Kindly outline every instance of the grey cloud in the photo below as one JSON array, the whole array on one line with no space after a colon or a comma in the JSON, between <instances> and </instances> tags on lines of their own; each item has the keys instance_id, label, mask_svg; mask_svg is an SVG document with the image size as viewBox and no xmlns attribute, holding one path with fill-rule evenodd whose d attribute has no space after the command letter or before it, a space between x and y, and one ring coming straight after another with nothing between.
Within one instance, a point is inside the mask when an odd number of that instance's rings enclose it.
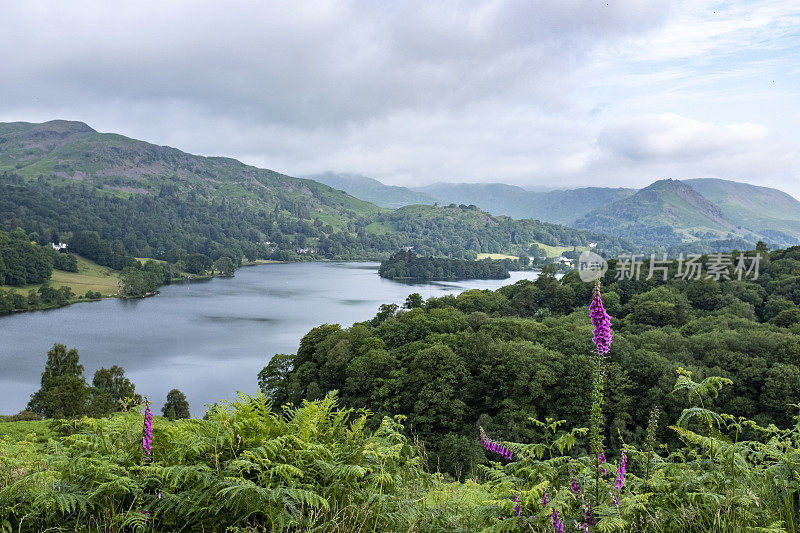
<instances>
[{"instance_id":1,"label":"grey cloud","mask_svg":"<svg viewBox=\"0 0 800 533\"><path fill-rule=\"evenodd\" d=\"M697 120L680 107L669 72L675 70L704 86L686 88L696 93L719 90L710 81L676 64L648 64L652 49L631 49L631 43L649 43L651 35L675 35L670 24L679 5L679 38L698 34L697 22L687 23L685 11L694 9L693 2L562 0L409 1L213 2L209 0L93 2L0 2L5 26L0 38L2 81L0 85L0 120L42 121L60 117L85 121L101 131L112 131L196 153L237 157L253 164L296 175L328 171L355 172L399 184L420 184L431 181L501 181L523 185L580 186L599 184L640 186L657 177L732 176L796 185L797 144L768 142L758 137L758 126L730 127L750 120L724 118Z\"/></svg>"},{"instance_id":2,"label":"grey cloud","mask_svg":"<svg viewBox=\"0 0 800 533\"><path fill-rule=\"evenodd\" d=\"M756 124L742 124L720 125L693 120L673 113L665 113L640 117L606 129L600 134L598 141L601 146L618 155L640 161L659 159L679 160L694 159L732 150L736 150L753 142L763 140L767 135L766 129Z\"/></svg>"},{"instance_id":3,"label":"grey cloud","mask_svg":"<svg viewBox=\"0 0 800 533\"><path fill-rule=\"evenodd\" d=\"M5 71L15 83L3 90L5 106L22 105L35 96L40 104L68 101L78 108L105 99L137 103L181 102L196 107L199 112L222 115L256 123L282 123L303 128L330 127L382 116L397 110L457 108L477 99L511 97L547 105L560 98L571 70L599 39L612 38L657 23L661 10L628 2L609 9L596 2L417 2L401 3L349 2L291 4L206 2L148 3L39 4L41 9L31 9L29 4L9 4L4 11L18 30L9 34L3 48L18 51L4 61Z\"/></svg>"}]
</instances>

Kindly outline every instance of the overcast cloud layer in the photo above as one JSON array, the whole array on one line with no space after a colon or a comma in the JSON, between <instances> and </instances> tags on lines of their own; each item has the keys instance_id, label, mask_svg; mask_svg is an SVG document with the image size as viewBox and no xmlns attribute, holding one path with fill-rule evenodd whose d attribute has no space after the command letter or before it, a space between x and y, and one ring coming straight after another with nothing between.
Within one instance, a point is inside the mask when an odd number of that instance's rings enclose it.
<instances>
[{"instance_id":1,"label":"overcast cloud layer","mask_svg":"<svg viewBox=\"0 0 800 533\"><path fill-rule=\"evenodd\" d=\"M391 184L420 185L435 181L502 182L534 187L643 186L659 178L717 177L776 187L800 197L800 4L795 0L766 0L731 2L630 0L603 2L595 0L436 2L365 1L251 2L170 1L24 2L0 0L3 23L0 32L0 121L39 122L59 118L84 121L99 131L113 132L205 155L223 155L296 176L327 171L365 174Z\"/></svg>"}]
</instances>

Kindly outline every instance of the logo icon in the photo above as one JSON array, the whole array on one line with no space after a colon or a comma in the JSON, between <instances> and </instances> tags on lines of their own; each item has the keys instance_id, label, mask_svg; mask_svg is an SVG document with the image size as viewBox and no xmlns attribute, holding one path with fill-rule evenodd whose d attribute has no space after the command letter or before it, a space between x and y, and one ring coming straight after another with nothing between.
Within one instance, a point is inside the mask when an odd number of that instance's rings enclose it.
<instances>
[{"instance_id":1,"label":"logo icon","mask_svg":"<svg viewBox=\"0 0 800 533\"><path fill-rule=\"evenodd\" d=\"M593 282L602 277L608 271L608 264L604 258L594 252L588 251L584 251L579 255L577 268L580 279L585 282Z\"/></svg>"}]
</instances>

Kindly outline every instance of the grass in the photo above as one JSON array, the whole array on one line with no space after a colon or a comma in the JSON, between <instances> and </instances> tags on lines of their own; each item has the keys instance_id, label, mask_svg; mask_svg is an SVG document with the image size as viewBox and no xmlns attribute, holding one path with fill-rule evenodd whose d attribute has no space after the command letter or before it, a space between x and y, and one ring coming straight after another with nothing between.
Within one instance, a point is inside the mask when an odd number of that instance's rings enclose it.
<instances>
[{"instance_id":1,"label":"grass","mask_svg":"<svg viewBox=\"0 0 800 533\"><path fill-rule=\"evenodd\" d=\"M365 227L365 231L370 234L379 235L384 235L390 233L393 229L381 222L373 222Z\"/></svg>"},{"instance_id":2,"label":"grass","mask_svg":"<svg viewBox=\"0 0 800 533\"><path fill-rule=\"evenodd\" d=\"M68 285L76 295L82 296L88 291L99 292L104 296L112 296L118 293L119 272L91 261L77 255L78 272L66 272L58 270L54 270L49 284L56 289ZM8 285L0 286L0 289L16 291L25 294L31 289L38 290L42 284L31 284L22 286L12 286Z\"/></svg>"},{"instance_id":3,"label":"grass","mask_svg":"<svg viewBox=\"0 0 800 533\"><path fill-rule=\"evenodd\" d=\"M565 251L571 251L574 249L580 252L589 250L589 247L573 246L551 246L536 242L530 244L537 244L540 249L545 251L547 257L550 258L560 257Z\"/></svg>"},{"instance_id":4,"label":"grass","mask_svg":"<svg viewBox=\"0 0 800 533\"><path fill-rule=\"evenodd\" d=\"M35 434L36 438L35 442L43 446L53 435L50 428L49 421L45 420L38 420L36 421L14 421L10 422L0 421L0 439L7 438L12 441L20 441L30 434Z\"/></svg>"},{"instance_id":5,"label":"grass","mask_svg":"<svg viewBox=\"0 0 800 533\"><path fill-rule=\"evenodd\" d=\"M261 259L259 259L250 261L244 262L243 261L242 266L252 266L264 264L269 264L284 263L284 261Z\"/></svg>"},{"instance_id":6,"label":"grass","mask_svg":"<svg viewBox=\"0 0 800 533\"><path fill-rule=\"evenodd\" d=\"M486 258L493 259L518 259L518 256L511 255L498 253L478 253L477 256L477 260L488 259Z\"/></svg>"}]
</instances>

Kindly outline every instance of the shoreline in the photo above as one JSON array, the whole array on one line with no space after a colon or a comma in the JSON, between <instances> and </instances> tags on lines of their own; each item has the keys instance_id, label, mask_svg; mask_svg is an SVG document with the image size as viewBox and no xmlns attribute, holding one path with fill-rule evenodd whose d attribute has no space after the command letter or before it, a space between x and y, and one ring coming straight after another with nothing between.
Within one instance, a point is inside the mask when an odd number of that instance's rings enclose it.
<instances>
[{"instance_id":1,"label":"shoreline","mask_svg":"<svg viewBox=\"0 0 800 533\"><path fill-rule=\"evenodd\" d=\"M0 314L0 317L9 316L30 312L43 311L48 311L65 308L74 304L96 302L105 300L116 299L128 300L149 298L160 294L159 289L141 296L124 296L119 293L104 295L99 298L92 298L78 297L70 300L63 305L53 304L48 304L26 309L14 309L11 313ZM217 278L233 278L235 274L230 275L214 274L186 274L182 277L173 279L170 283L159 286L159 288L169 285L207 281ZM327 259L311 261L284 261L261 259L244 263L238 268L259 266L273 264L287 264L315 262L374 262L370 260L331 260ZM23 287L8 286L0 288L0 290L25 291ZM135 258L140 261L155 260L160 260L149 258ZM28 290L36 290L32 288Z\"/></svg>"},{"instance_id":2,"label":"shoreline","mask_svg":"<svg viewBox=\"0 0 800 533\"><path fill-rule=\"evenodd\" d=\"M0 314L0 318L29 312L48 311L65 308L74 304L96 302L105 300L116 299L128 300L150 298L160 294L159 289L141 296L124 296L118 293L94 298L79 297L71 300L63 305L50 304L28 309L16 309L10 313ZM285 261L261 259L244 263L238 268L252 267L275 264L327 263L381 263L375 259L329 259L325 258L306 261ZM207 274L201 275L187 274L183 277L174 279L171 283L159 286L159 288L169 285L209 281L216 278L231 278L236 275ZM456 281L465 281L482 278L425 279L417 278L387 278L378 276L391 281L406 282ZM136 258L140 260L147 260L152 258ZM526 269L534 272L540 269ZM13 286L5 289L14 290ZM501 278L486 278L496 280Z\"/></svg>"}]
</instances>

